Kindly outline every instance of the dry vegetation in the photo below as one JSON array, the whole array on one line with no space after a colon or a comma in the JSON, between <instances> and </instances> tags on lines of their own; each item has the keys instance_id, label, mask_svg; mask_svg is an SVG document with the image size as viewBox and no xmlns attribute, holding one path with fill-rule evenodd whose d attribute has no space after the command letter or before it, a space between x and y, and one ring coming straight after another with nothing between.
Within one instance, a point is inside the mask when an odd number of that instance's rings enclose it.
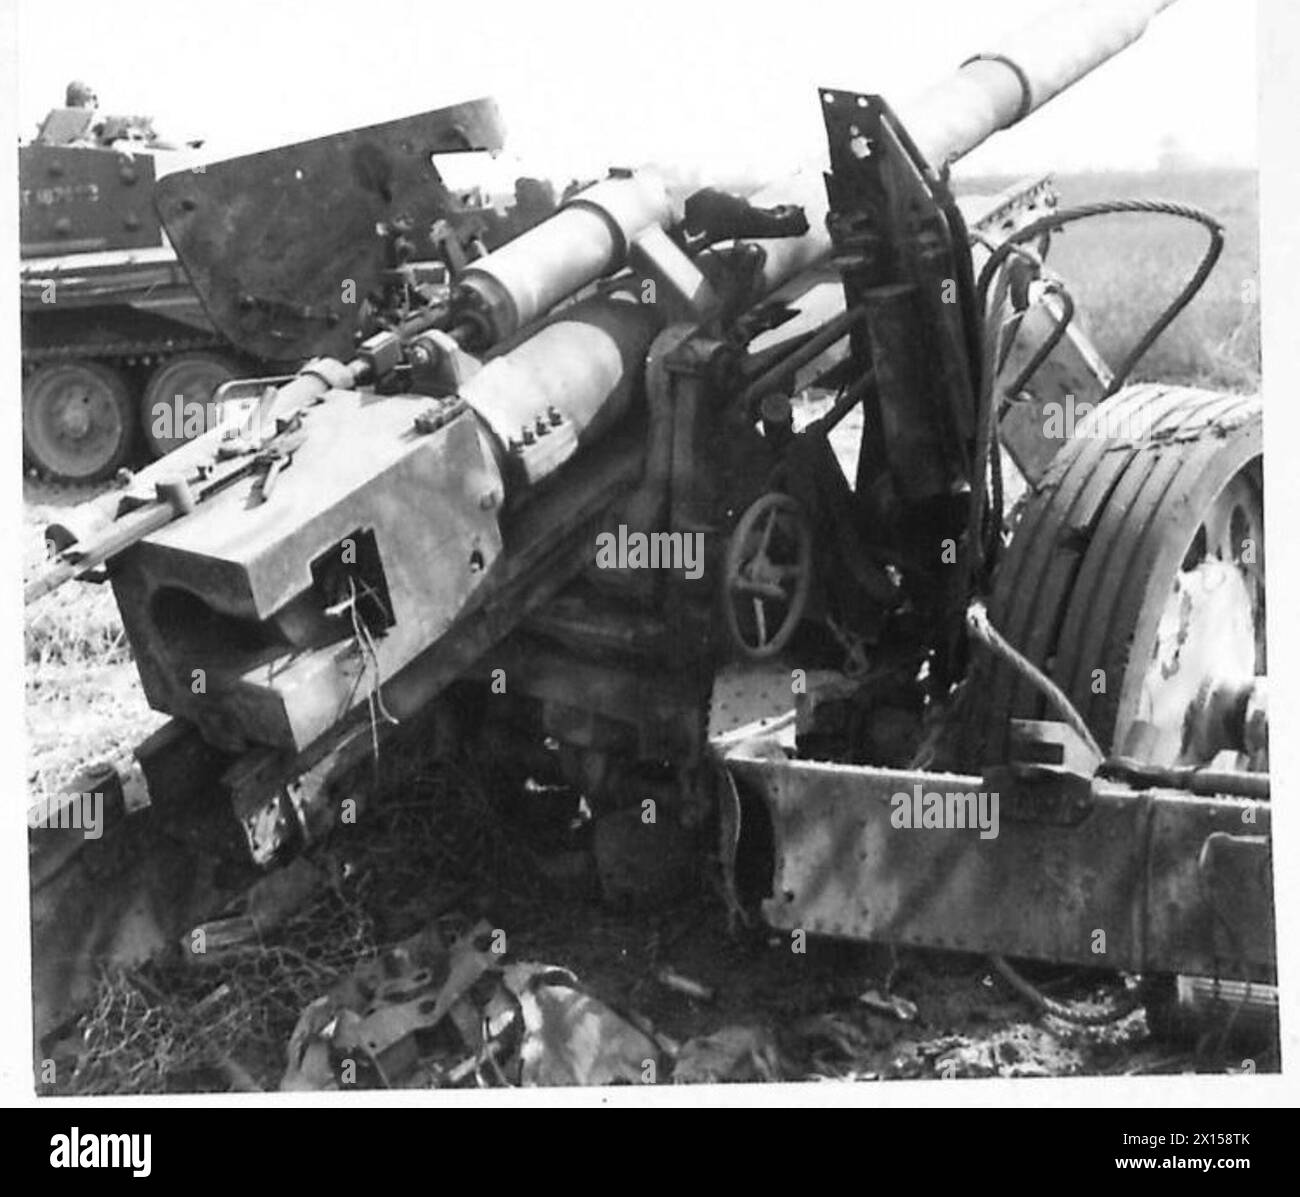
<instances>
[{"instance_id":1,"label":"dry vegetation","mask_svg":"<svg viewBox=\"0 0 1300 1197\"><path fill-rule=\"evenodd\" d=\"M29 793L32 798L56 792L80 769L96 761L119 758L163 719L148 709L138 686L111 590L106 586L69 585L42 600L26 614L24 641ZM46 559L43 529L59 508L94 493L73 488L49 486L29 479L26 484L23 556L25 578L30 577Z\"/></svg>"}]
</instances>

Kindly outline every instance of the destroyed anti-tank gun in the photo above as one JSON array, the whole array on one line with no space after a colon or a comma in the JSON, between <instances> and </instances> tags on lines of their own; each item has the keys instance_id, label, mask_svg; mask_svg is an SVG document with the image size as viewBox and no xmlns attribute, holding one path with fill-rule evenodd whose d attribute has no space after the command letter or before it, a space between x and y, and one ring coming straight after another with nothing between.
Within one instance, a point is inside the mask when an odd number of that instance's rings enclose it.
<instances>
[{"instance_id":1,"label":"destroyed anti-tank gun","mask_svg":"<svg viewBox=\"0 0 1300 1197\"><path fill-rule=\"evenodd\" d=\"M740 197L707 190L683 198L655 171L616 171L498 250L460 263L452 288L434 298L403 245L410 164L428 159L416 126L375 127L304 169L291 146L252 172L241 159L161 181L159 213L216 326L252 353L267 340L314 356L292 377L233 383L252 404L245 426L210 433L49 530L61 559L32 595L71 577L103 573L113 586L148 700L174 720L137 750L156 833L270 865L328 834L344 804L364 801L368 762L395 725L427 718L453 684L529 708L600 819L616 821L650 795L676 827L720 826L724 875L735 914L813 933L994 954L1048 960L1129 972L1255 1010L1273 1004L1274 948L1264 705L1262 460L1259 399L1126 381L1131 367L1202 282L1222 243L1217 222L1192 208L1143 201L1067 211L1044 182L958 204L947 186L948 165L1130 44L1166 2L1073 5L961 68L899 115L878 95L822 91L830 171L813 166ZM1134 209L1201 221L1211 247L1189 284L1113 371L1084 335L1065 285L1044 266L1053 232L1088 215ZM271 179L303 182L292 239L265 224ZM1055 439L1047 413L1065 403L1093 406L1070 439ZM794 399L813 384L829 396L818 418L797 428ZM387 298L362 312L333 298L347 279ZM831 440L857 421L857 467L846 472ZM37 921L66 899L36 892Z\"/></svg>"}]
</instances>

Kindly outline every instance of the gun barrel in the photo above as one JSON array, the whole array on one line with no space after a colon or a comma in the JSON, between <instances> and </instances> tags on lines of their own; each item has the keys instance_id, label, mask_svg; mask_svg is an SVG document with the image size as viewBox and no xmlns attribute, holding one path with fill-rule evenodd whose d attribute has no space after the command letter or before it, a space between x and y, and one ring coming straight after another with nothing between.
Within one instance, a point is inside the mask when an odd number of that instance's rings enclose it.
<instances>
[{"instance_id":1,"label":"gun barrel","mask_svg":"<svg viewBox=\"0 0 1300 1197\"><path fill-rule=\"evenodd\" d=\"M914 142L935 168L957 160L995 134L1033 112L1138 39L1154 17L1174 0L1068 0L1026 27L1004 38L997 47L967 60L955 73L926 91L911 103L897 108Z\"/></svg>"}]
</instances>

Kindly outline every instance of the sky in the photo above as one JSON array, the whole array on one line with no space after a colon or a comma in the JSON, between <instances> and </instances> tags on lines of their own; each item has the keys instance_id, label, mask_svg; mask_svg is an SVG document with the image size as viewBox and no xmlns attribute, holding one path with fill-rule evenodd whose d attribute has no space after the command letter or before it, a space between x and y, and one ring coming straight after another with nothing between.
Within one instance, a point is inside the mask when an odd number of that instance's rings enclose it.
<instances>
[{"instance_id":1,"label":"sky","mask_svg":"<svg viewBox=\"0 0 1300 1197\"><path fill-rule=\"evenodd\" d=\"M976 51L996 46L999 30L1014 29L1060 0L808 0L804 4L726 0L662 0L638 4L576 0L493 0L478 6L395 0L369 6L277 0L94 0L8 0L17 5L17 107L20 135L28 136L74 77L93 84L105 112L153 114L158 131L177 139L205 137L207 151L219 157L403 116L480 95L495 94L506 121L508 153L492 169L504 179L526 170L556 178L596 176L612 165L671 163L687 172L767 177L822 150L818 86L844 87L882 94L898 106ZM1181 0L1154 21L1144 39L1026 122L979 148L962 166L969 173L1148 167L1169 138L1206 161L1250 165L1256 154L1256 38L1253 0Z\"/></svg>"}]
</instances>

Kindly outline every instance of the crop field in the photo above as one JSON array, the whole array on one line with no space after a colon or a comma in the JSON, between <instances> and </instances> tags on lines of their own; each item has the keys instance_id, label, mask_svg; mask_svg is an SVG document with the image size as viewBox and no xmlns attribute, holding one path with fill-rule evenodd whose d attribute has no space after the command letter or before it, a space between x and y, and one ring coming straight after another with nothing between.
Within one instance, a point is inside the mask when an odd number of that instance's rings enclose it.
<instances>
[{"instance_id":1,"label":"crop field","mask_svg":"<svg viewBox=\"0 0 1300 1197\"><path fill-rule=\"evenodd\" d=\"M1257 174L1246 170L1207 170L1182 172L1065 174L1054 176L1062 208L1119 198L1165 199L1200 207L1221 221L1226 235L1222 256L1205 286L1134 370L1133 381L1162 381L1244 392L1257 391L1260 384L1260 332ZM1178 291L1195 268L1207 241L1204 228L1169 216L1121 214L1079 222L1055 236L1047 265L1065 281L1090 333L1107 361L1115 365ZM1014 181L1010 179L957 179L958 191L994 192Z\"/></svg>"},{"instance_id":2,"label":"crop field","mask_svg":"<svg viewBox=\"0 0 1300 1197\"><path fill-rule=\"evenodd\" d=\"M366 838L321 860L333 880L299 916L258 947L263 955L205 969L163 964L103 979L95 1007L71 1031L62 1048L74 1061L72 1089L87 1092L276 1088L297 1013L355 962L451 913L514 928L511 948L571 969L590 989L621 1009L636 1010L671 1042L729 1025L758 1026L770 1047L758 1075L796 1079L1223 1071L1232 1057L1216 1050L1177 1051L1151 1041L1140 1019L1100 1034L1054 1024L1002 989L980 958L836 944L816 944L805 959L793 959L759 929L734 937L714 885L648 916L615 915L548 866L497 760L464 760L451 767L423 763L398 748ZM29 610L25 630L29 800L60 791L80 767L122 756L165 718L146 708L108 587L73 585ZM1137 367L1133 378L1252 392L1261 388L1256 175L1243 171L1191 171L1158 175L1100 173L1057 176L1062 207L1105 198L1158 197L1201 206L1223 220L1227 238L1222 259L1205 288ZM1192 273L1206 242L1203 228L1166 217L1116 215L1089 221L1056 238L1047 264L1067 282L1082 317L1106 359L1115 364ZM25 484L25 562L29 575L43 558L42 529L53 511L89 495L29 478ZM862 995L889 987L912 996L912 1012L897 1017L862 1004ZM701 1003L655 983L666 966L691 977L717 996ZM1045 982L1087 1000L1106 987L1096 980L1051 977ZM969 180L959 190L997 191L1012 180Z\"/></svg>"}]
</instances>

